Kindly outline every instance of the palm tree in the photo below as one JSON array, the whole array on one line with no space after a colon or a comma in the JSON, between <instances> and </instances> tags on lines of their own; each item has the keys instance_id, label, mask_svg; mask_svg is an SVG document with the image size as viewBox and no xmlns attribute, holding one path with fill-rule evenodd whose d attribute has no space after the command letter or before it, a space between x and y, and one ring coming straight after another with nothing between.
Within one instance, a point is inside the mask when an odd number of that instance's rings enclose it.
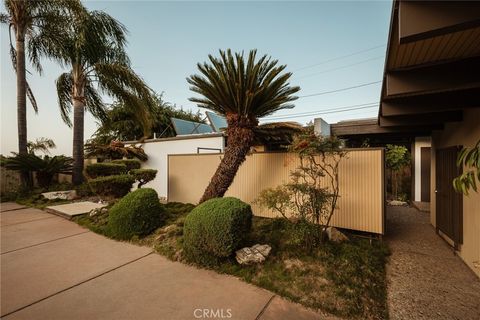
<instances>
[{"instance_id":1,"label":"palm tree","mask_svg":"<svg viewBox=\"0 0 480 320\"><path fill-rule=\"evenodd\" d=\"M266 56L256 60L256 50L251 50L245 64L243 52L232 54L231 50L224 51L220 50L220 59L209 55L210 63L197 64L202 75L193 75L187 78L191 90L203 96L190 98L190 101L197 103L198 107L209 109L226 117L227 123L227 148L220 164L200 200L202 202L215 197L222 197L228 189L251 147L255 138L255 129L258 125L258 119L269 115L279 110L294 107L290 102L298 98L292 95L299 91L300 87L291 87L288 81L292 73L282 73L286 67L285 65L277 66L278 61Z\"/></svg>"},{"instance_id":2,"label":"palm tree","mask_svg":"<svg viewBox=\"0 0 480 320\"><path fill-rule=\"evenodd\" d=\"M17 115L18 137L18 154L27 154L27 130L26 107L26 97L28 97L36 113L38 111L37 104L31 89L26 80L26 51L32 66L40 73L43 71L40 63L40 57L46 53L48 47L61 40L60 33L65 22L65 8L75 9L78 5L80 1L56 0L43 1L19 0L5 0L5 6L7 13L0 13L0 23L7 24L9 28L10 44L10 51L13 67L17 75ZM12 40L12 33L15 40L15 47Z\"/></svg>"},{"instance_id":3,"label":"palm tree","mask_svg":"<svg viewBox=\"0 0 480 320\"><path fill-rule=\"evenodd\" d=\"M125 49L127 30L122 24L104 12L98 11L89 11L85 9L78 13L73 13L71 27L65 33L61 46L54 48L52 54L56 56L64 67L71 70L60 75L56 82L59 104L63 120L67 125L72 126L70 115L73 107L73 155L74 161L72 182L79 185L83 180L84 152L84 114L86 109L92 113L96 118L104 119L106 115L106 106L100 95L105 94L115 98L123 103L133 110L136 117L145 125L145 135L151 127L149 117L149 110L154 103L152 93L145 83L131 68Z\"/></svg>"}]
</instances>

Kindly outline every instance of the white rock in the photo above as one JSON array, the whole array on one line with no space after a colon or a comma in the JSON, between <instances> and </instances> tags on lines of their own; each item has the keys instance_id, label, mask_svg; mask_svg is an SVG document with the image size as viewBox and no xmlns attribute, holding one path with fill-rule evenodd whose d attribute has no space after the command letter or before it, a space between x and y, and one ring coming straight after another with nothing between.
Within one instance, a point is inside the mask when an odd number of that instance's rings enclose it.
<instances>
[{"instance_id":1,"label":"white rock","mask_svg":"<svg viewBox=\"0 0 480 320\"><path fill-rule=\"evenodd\" d=\"M387 203L391 206L406 206L409 204L406 202L397 200L393 200Z\"/></svg>"},{"instance_id":2,"label":"white rock","mask_svg":"<svg viewBox=\"0 0 480 320\"><path fill-rule=\"evenodd\" d=\"M242 265L246 265L258 263L262 263L266 258L269 254L271 250L270 245L263 245L257 244L251 247L246 247L236 251L236 259L238 263Z\"/></svg>"},{"instance_id":3,"label":"white rock","mask_svg":"<svg viewBox=\"0 0 480 320\"><path fill-rule=\"evenodd\" d=\"M72 200L76 198L77 197L76 192L76 190L68 190L64 191L58 191L42 193L42 197L43 195L46 199L53 200L57 199L64 200Z\"/></svg>"},{"instance_id":4,"label":"white rock","mask_svg":"<svg viewBox=\"0 0 480 320\"><path fill-rule=\"evenodd\" d=\"M327 235L329 240L333 242L342 242L350 240L348 238L348 237L336 228L332 227L328 227L326 230Z\"/></svg>"}]
</instances>

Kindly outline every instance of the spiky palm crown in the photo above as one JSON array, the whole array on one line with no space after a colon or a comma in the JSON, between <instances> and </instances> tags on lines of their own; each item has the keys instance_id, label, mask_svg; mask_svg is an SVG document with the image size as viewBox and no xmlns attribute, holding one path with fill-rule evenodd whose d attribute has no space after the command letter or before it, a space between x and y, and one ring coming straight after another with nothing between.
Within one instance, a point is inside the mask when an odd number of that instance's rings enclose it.
<instances>
[{"instance_id":1,"label":"spiky palm crown","mask_svg":"<svg viewBox=\"0 0 480 320\"><path fill-rule=\"evenodd\" d=\"M26 51L29 61L35 70L41 74L43 70L40 61L41 57L46 55L50 48L61 41L61 34L62 26L68 22L66 18L66 12L70 10L77 10L81 6L79 1L75 0L5 0L4 4L7 12L5 13L0 13L0 23L7 25L9 29L10 50L10 54L14 70L16 71L17 52L13 42L17 40L25 41ZM26 93L35 111L38 112L38 108L36 100L30 87L27 81L26 86Z\"/></svg>"},{"instance_id":2,"label":"spiky palm crown","mask_svg":"<svg viewBox=\"0 0 480 320\"><path fill-rule=\"evenodd\" d=\"M256 61L256 50L250 50L246 63L243 52L232 54L230 49L226 51L219 50L220 58L209 55L209 63L197 64L201 75L191 75L186 81L191 85L190 89L204 97L194 97L189 100L196 103L199 107L208 109L228 117L234 115L238 118L248 119L256 123L257 119L271 114L282 109L294 108L294 105L290 103L298 98L293 95L301 89L296 86L290 86L288 81L291 76L290 72L282 73L285 69L285 65L277 66L278 62L265 55Z\"/></svg>"},{"instance_id":3,"label":"spiky palm crown","mask_svg":"<svg viewBox=\"0 0 480 320\"><path fill-rule=\"evenodd\" d=\"M149 110L154 103L152 91L141 78L132 70L129 59L125 51L127 30L122 24L104 12L98 11L89 11L85 9L80 12L72 14L73 20L71 27L64 31L62 43L50 52L64 67L71 70L60 75L56 82L58 97L62 118L66 124L71 125L70 115L73 104L72 99L84 99L86 109L96 117L102 119L106 118L106 105L102 99L101 94L110 96L130 107L139 121L143 124L147 134L150 127ZM83 97L77 96L80 91Z\"/></svg>"}]
</instances>

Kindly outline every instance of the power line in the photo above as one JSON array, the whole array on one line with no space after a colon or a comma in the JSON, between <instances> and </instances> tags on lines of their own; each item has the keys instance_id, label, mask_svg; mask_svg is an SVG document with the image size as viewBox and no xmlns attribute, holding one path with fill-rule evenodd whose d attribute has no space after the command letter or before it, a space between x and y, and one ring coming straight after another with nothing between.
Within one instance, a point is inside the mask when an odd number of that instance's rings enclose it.
<instances>
[{"instance_id":1,"label":"power line","mask_svg":"<svg viewBox=\"0 0 480 320\"><path fill-rule=\"evenodd\" d=\"M359 107L347 109L335 111L325 112L321 112L314 114L313 114L309 116L319 115L330 114L334 113L338 113L356 110L372 108L378 108L378 105L371 105L373 106L369 106ZM304 115L299 115L297 116L286 116L281 118L271 119L264 119L267 120L275 120L290 119L294 118L307 117Z\"/></svg>"},{"instance_id":2,"label":"power line","mask_svg":"<svg viewBox=\"0 0 480 320\"><path fill-rule=\"evenodd\" d=\"M314 64L303 67L293 70L294 72L310 68L327 63L333 61L343 59L352 56L362 53L366 52L371 51L378 48L385 47L385 44L381 44L383 45L380 45L369 48L355 52L345 55L333 58Z\"/></svg>"},{"instance_id":3,"label":"power line","mask_svg":"<svg viewBox=\"0 0 480 320\"><path fill-rule=\"evenodd\" d=\"M372 102L359 104L344 106L340 106L324 109L323 108L325 107L317 107L314 109L323 109L321 110L304 112L296 113L292 113L281 115L277 115L264 118L267 119L281 118L291 116L298 116L296 115L302 116L306 116L319 113L320 112L324 112L341 110L350 108L355 107L365 106L378 105L378 102L374 101L376 102Z\"/></svg>"},{"instance_id":4,"label":"power line","mask_svg":"<svg viewBox=\"0 0 480 320\"><path fill-rule=\"evenodd\" d=\"M342 69L348 68L354 66L365 63L371 61L379 59L385 57L383 56L380 56L376 57L368 59L351 64L343 66L340 66L335 68L329 69L314 73L302 76L297 78L298 77L293 78L296 80L302 79L325 73L326 73L337 70Z\"/></svg>"},{"instance_id":5,"label":"power line","mask_svg":"<svg viewBox=\"0 0 480 320\"><path fill-rule=\"evenodd\" d=\"M330 91L326 91L318 93L301 96L297 97L299 98L303 98L315 96L323 95L337 92L344 91L357 88L363 87L379 83L383 82L381 81L374 81L376 82L372 82L358 85L350 87L343 88Z\"/></svg>"}]
</instances>

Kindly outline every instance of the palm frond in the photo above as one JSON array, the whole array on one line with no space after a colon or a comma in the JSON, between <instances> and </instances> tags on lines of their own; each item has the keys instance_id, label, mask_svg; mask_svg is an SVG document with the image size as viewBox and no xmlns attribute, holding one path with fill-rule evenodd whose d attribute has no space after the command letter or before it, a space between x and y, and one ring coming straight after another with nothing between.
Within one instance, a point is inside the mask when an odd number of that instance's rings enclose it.
<instances>
[{"instance_id":1,"label":"palm frond","mask_svg":"<svg viewBox=\"0 0 480 320\"><path fill-rule=\"evenodd\" d=\"M223 115L236 114L248 119L257 119L271 114L279 110L293 107L292 101L298 99L293 95L301 89L296 86L290 86L288 81L292 74L284 71L286 66L282 65L278 66L278 62L264 55L257 60L256 50L250 50L246 63L243 52L233 54L230 50L224 51L220 50L220 58L209 55L209 62L197 65L201 75L193 75L187 78L191 90L201 96L188 99L191 101L197 103L198 107L212 110Z\"/></svg>"},{"instance_id":2,"label":"palm frond","mask_svg":"<svg viewBox=\"0 0 480 320\"><path fill-rule=\"evenodd\" d=\"M71 96L73 88L73 80L72 75L69 71L68 73L62 73L56 81L56 85L58 100L59 105L62 119L69 127L72 127L72 123L70 118L70 114L72 109L72 103Z\"/></svg>"}]
</instances>

